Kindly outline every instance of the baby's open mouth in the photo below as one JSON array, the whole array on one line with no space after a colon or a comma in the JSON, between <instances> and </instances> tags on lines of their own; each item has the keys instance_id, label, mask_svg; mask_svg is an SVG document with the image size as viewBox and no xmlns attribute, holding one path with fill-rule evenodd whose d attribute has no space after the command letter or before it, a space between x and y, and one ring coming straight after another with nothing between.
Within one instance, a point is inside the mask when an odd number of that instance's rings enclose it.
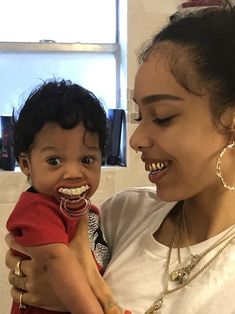
<instances>
[{"instance_id":1,"label":"baby's open mouth","mask_svg":"<svg viewBox=\"0 0 235 314\"><path fill-rule=\"evenodd\" d=\"M77 218L87 213L91 205L90 199L86 197L86 192L91 188L87 185L82 185L84 186L68 188L70 187L62 187L58 189L58 191L60 195L60 209L63 214L71 218Z\"/></svg>"}]
</instances>

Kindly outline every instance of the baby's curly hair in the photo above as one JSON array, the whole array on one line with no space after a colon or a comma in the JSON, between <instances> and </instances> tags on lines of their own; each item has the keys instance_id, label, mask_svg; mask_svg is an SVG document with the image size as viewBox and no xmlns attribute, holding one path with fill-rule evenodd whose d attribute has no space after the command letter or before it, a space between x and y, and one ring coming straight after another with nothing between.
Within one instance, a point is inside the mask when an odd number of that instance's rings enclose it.
<instances>
[{"instance_id":1,"label":"baby's curly hair","mask_svg":"<svg viewBox=\"0 0 235 314\"><path fill-rule=\"evenodd\" d=\"M29 153L34 141L36 135L42 128L46 122L56 122L64 129L72 129L82 122L87 131L98 133L99 141L99 146L102 154L104 157L108 133L108 122L106 114L102 104L93 93L79 85L73 83L69 80L63 80L52 79L43 82L32 91L17 115L14 109L13 118L14 152L16 160L19 161L20 152Z\"/></svg>"}]
</instances>

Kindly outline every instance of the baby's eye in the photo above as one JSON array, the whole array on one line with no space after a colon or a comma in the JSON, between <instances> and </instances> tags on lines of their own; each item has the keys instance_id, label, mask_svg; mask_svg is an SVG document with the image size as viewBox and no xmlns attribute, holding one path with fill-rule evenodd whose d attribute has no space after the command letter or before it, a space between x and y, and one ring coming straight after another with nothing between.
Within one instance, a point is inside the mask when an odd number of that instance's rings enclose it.
<instances>
[{"instance_id":1,"label":"baby's eye","mask_svg":"<svg viewBox=\"0 0 235 314\"><path fill-rule=\"evenodd\" d=\"M95 162L95 158L90 156L88 156L84 157L81 161L83 161L81 162L87 164L91 164Z\"/></svg>"},{"instance_id":2,"label":"baby's eye","mask_svg":"<svg viewBox=\"0 0 235 314\"><path fill-rule=\"evenodd\" d=\"M51 157L47 159L47 163L51 165L58 165L62 162L61 161L58 157Z\"/></svg>"}]
</instances>

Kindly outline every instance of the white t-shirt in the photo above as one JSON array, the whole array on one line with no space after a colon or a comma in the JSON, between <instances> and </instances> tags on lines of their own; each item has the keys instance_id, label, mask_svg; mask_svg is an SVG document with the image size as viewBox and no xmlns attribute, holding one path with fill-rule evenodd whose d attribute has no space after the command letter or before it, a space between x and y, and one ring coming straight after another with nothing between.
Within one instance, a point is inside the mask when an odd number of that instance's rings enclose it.
<instances>
[{"instance_id":1,"label":"white t-shirt","mask_svg":"<svg viewBox=\"0 0 235 314\"><path fill-rule=\"evenodd\" d=\"M118 304L126 309L131 310L133 314L143 314L161 294L163 289L164 274L169 248L158 242L154 239L153 234L159 227L165 217L176 203L168 203L158 200L154 189L146 188L131 188L116 195L104 203L101 208L101 217L104 230L111 252L112 258L103 276L111 288ZM165 297L162 308L156 313L185 314L222 314L235 313L235 242L234 239L223 252L212 264L184 288ZM216 236L201 243L190 247L193 254L200 253L209 247L224 234L220 233ZM200 269L218 250L223 244L205 256L195 270ZM178 264L177 249L172 250L170 269L174 270ZM187 248L182 248L181 253L182 260L189 254ZM169 289L174 288L177 284L170 281Z\"/></svg>"}]
</instances>

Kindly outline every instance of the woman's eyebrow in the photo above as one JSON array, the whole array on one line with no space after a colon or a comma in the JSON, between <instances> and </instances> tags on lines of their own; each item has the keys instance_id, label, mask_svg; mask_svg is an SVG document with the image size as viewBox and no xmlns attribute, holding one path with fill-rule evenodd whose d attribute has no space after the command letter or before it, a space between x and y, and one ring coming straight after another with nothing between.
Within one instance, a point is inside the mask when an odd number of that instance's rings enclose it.
<instances>
[{"instance_id":1,"label":"woman's eyebrow","mask_svg":"<svg viewBox=\"0 0 235 314\"><path fill-rule=\"evenodd\" d=\"M141 101L142 104L145 105L164 100L168 100L181 101L184 99L182 98L174 95L166 94L152 94L154 95L149 95L142 98ZM133 100L136 104L136 101L134 97Z\"/></svg>"}]
</instances>

